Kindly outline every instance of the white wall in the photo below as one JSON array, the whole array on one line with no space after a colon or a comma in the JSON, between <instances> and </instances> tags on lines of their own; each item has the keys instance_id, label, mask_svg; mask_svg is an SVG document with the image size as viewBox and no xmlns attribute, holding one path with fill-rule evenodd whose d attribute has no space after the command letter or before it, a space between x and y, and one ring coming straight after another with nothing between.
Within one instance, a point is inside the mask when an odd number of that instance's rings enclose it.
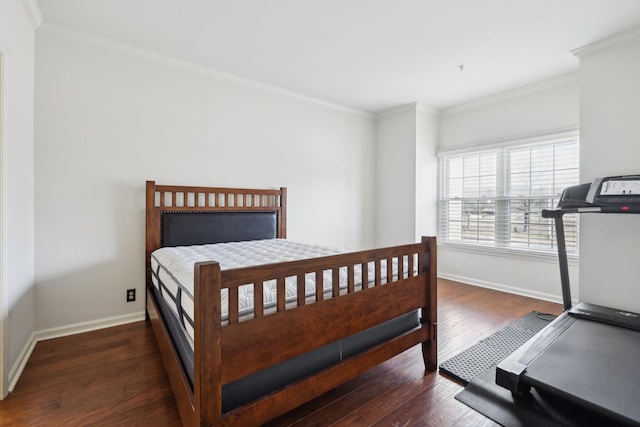
<instances>
[{"instance_id":1,"label":"white wall","mask_svg":"<svg viewBox=\"0 0 640 427\"><path fill-rule=\"evenodd\" d=\"M415 238L417 242L421 236L436 236L437 232L437 178L438 174L436 157L439 131L439 113L426 107L417 109L416 126L415 169L416 173L415 180L416 184L415 203L416 220L415 229Z\"/></svg>"},{"instance_id":2,"label":"white wall","mask_svg":"<svg viewBox=\"0 0 640 427\"><path fill-rule=\"evenodd\" d=\"M116 316L125 316L143 312L144 258L144 182L149 178L165 184L177 184L273 188L288 186L288 238L353 249L374 246L374 116L332 107L176 63L172 66L115 50L86 45L40 33L36 39L36 117L35 184L36 266L38 329L56 328ZM138 289L138 302L125 303L125 288Z\"/></svg>"},{"instance_id":3,"label":"white wall","mask_svg":"<svg viewBox=\"0 0 640 427\"><path fill-rule=\"evenodd\" d=\"M497 140L516 137L570 127L577 127L579 123L579 79L577 73L562 77L490 97L485 99L444 110L441 115L439 149L446 149L475 144L480 144Z\"/></svg>"},{"instance_id":4,"label":"white wall","mask_svg":"<svg viewBox=\"0 0 640 427\"><path fill-rule=\"evenodd\" d=\"M436 234L436 218L435 214L437 166L436 152L438 121L437 112L416 103L378 115L376 133L376 246L387 246L420 241L421 236L431 236Z\"/></svg>"},{"instance_id":5,"label":"white wall","mask_svg":"<svg viewBox=\"0 0 640 427\"><path fill-rule=\"evenodd\" d=\"M597 177L626 174L640 174L640 29L631 39L628 33L620 40L624 43L613 43L604 50L598 49L598 44L586 48L580 53L581 95L580 109L582 181L588 182ZM640 312L640 215L582 215L580 251L581 300L589 302Z\"/></svg>"},{"instance_id":6,"label":"white wall","mask_svg":"<svg viewBox=\"0 0 640 427\"><path fill-rule=\"evenodd\" d=\"M415 180L416 168L415 157L416 135L416 105L409 106L382 114L377 118L376 135L376 245L380 247L415 242Z\"/></svg>"},{"instance_id":7,"label":"white wall","mask_svg":"<svg viewBox=\"0 0 640 427\"><path fill-rule=\"evenodd\" d=\"M579 122L579 83L576 75L570 75L444 111L441 115L439 149L451 149L569 128L577 127ZM506 256L504 252L485 252L463 250L440 244L439 249L439 272L442 277L553 301L561 301L560 279L557 257L540 257L524 259L520 257ZM570 275L574 300L578 297L578 268L575 262L570 262Z\"/></svg>"},{"instance_id":8,"label":"white wall","mask_svg":"<svg viewBox=\"0 0 640 427\"><path fill-rule=\"evenodd\" d=\"M2 226L2 256L0 269L2 273L1 299L2 305L0 312L3 318L4 338L0 352L4 354L0 395L4 396L15 374L17 361L35 328L34 295L34 224L33 155L34 147L33 124L34 92L34 31L21 0L5 0L0 3L0 53L2 57L4 82L0 91L2 95L1 115L2 129L1 174L2 190L1 210Z\"/></svg>"}]
</instances>

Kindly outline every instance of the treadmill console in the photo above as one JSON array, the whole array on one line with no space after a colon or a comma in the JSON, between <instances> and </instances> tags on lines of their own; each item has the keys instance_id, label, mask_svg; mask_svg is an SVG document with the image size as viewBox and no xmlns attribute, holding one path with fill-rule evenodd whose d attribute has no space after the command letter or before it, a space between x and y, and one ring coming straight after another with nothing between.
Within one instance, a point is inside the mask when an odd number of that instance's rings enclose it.
<instances>
[{"instance_id":1,"label":"treadmill console","mask_svg":"<svg viewBox=\"0 0 640 427\"><path fill-rule=\"evenodd\" d=\"M623 175L600 178L596 178L592 183L582 184L566 188L563 192L557 207L563 209L575 209L580 212L625 213L640 213L640 175Z\"/></svg>"},{"instance_id":2,"label":"treadmill console","mask_svg":"<svg viewBox=\"0 0 640 427\"><path fill-rule=\"evenodd\" d=\"M586 198L587 202L598 206L618 208L624 211L636 210L640 209L640 176L635 175L623 176L600 178L595 179L592 184Z\"/></svg>"}]
</instances>

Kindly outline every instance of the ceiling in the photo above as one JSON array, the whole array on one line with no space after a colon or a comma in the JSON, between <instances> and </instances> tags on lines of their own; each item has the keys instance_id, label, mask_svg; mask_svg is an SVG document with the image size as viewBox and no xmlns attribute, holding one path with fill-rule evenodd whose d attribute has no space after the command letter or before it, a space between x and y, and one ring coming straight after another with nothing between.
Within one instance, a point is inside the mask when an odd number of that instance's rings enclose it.
<instances>
[{"instance_id":1,"label":"ceiling","mask_svg":"<svg viewBox=\"0 0 640 427\"><path fill-rule=\"evenodd\" d=\"M46 32L64 31L128 46L185 61L346 107L377 113L415 102L436 108L447 108L520 87L576 72L579 64L572 50L640 25L640 1L636 0L36 0L44 22L40 28Z\"/></svg>"}]
</instances>

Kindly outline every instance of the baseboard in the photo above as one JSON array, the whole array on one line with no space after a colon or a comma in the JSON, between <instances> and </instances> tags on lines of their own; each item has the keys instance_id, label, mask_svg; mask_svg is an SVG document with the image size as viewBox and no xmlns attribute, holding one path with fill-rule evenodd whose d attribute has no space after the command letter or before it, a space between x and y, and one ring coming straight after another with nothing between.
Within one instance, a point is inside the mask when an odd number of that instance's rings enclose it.
<instances>
[{"instance_id":1,"label":"baseboard","mask_svg":"<svg viewBox=\"0 0 640 427\"><path fill-rule=\"evenodd\" d=\"M139 321L145 320L145 312L140 312L121 316L118 316L53 328L43 330L32 333L20 354L17 360L9 371L8 380L9 386L7 391L12 392L30 357L37 343L37 342L55 338L77 334Z\"/></svg>"},{"instance_id":2,"label":"baseboard","mask_svg":"<svg viewBox=\"0 0 640 427\"><path fill-rule=\"evenodd\" d=\"M14 389L17 382L20 376L23 371L25 366L33 351L37 342L35 339L35 333L36 332L32 333L24 347L20 353L17 360L9 371L8 376L8 392L11 393Z\"/></svg>"},{"instance_id":3,"label":"baseboard","mask_svg":"<svg viewBox=\"0 0 640 427\"><path fill-rule=\"evenodd\" d=\"M541 292L533 291L529 289L520 288L497 283L483 281L467 277L444 273L439 273L438 278L446 279L471 285L505 292L518 295L552 302L561 304L563 303L561 295L552 294Z\"/></svg>"}]
</instances>

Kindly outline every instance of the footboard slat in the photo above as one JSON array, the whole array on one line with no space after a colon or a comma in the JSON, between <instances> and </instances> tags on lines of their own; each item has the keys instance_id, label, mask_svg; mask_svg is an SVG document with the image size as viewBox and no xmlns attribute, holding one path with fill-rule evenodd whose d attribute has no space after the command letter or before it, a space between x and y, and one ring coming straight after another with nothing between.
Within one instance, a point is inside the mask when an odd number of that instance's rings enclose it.
<instances>
[{"instance_id":1,"label":"footboard slat","mask_svg":"<svg viewBox=\"0 0 640 427\"><path fill-rule=\"evenodd\" d=\"M264 314L264 283L261 281L254 283L254 317L262 317Z\"/></svg>"},{"instance_id":2,"label":"footboard slat","mask_svg":"<svg viewBox=\"0 0 640 427\"><path fill-rule=\"evenodd\" d=\"M324 298L324 279L323 272L321 271L316 271L316 278L315 280L316 284L315 297L315 301L318 302L322 301Z\"/></svg>"},{"instance_id":3,"label":"footboard slat","mask_svg":"<svg viewBox=\"0 0 640 427\"><path fill-rule=\"evenodd\" d=\"M285 277L281 277L277 279L277 312L281 312L285 310L285 299L286 295L285 290Z\"/></svg>"},{"instance_id":4,"label":"footboard slat","mask_svg":"<svg viewBox=\"0 0 640 427\"><path fill-rule=\"evenodd\" d=\"M228 288L228 309L229 323L233 324L234 323L238 323L239 319L239 301L238 288Z\"/></svg>"},{"instance_id":5,"label":"footboard slat","mask_svg":"<svg viewBox=\"0 0 640 427\"><path fill-rule=\"evenodd\" d=\"M351 265L350 264L347 268L347 273L348 277L347 282L347 292L352 294L355 290L355 266Z\"/></svg>"},{"instance_id":6,"label":"footboard slat","mask_svg":"<svg viewBox=\"0 0 640 427\"><path fill-rule=\"evenodd\" d=\"M301 306L305 305L306 301L305 296L305 291L306 279L304 274L299 274L296 276L297 296L297 306Z\"/></svg>"},{"instance_id":7,"label":"footboard slat","mask_svg":"<svg viewBox=\"0 0 640 427\"><path fill-rule=\"evenodd\" d=\"M361 283L362 289L367 289L369 286L370 281L369 276L369 266L367 262L361 264L362 284Z\"/></svg>"},{"instance_id":8,"label":"footboard slat","mask_svg":"<svg viewBox=\"0 0 640 427\"><path fill-rule=\"evenodd\" d=\"M332 271L332 297L338 297L340 294L340 275L339 268L333 268Z\"/></svg>"}]
</instances>

